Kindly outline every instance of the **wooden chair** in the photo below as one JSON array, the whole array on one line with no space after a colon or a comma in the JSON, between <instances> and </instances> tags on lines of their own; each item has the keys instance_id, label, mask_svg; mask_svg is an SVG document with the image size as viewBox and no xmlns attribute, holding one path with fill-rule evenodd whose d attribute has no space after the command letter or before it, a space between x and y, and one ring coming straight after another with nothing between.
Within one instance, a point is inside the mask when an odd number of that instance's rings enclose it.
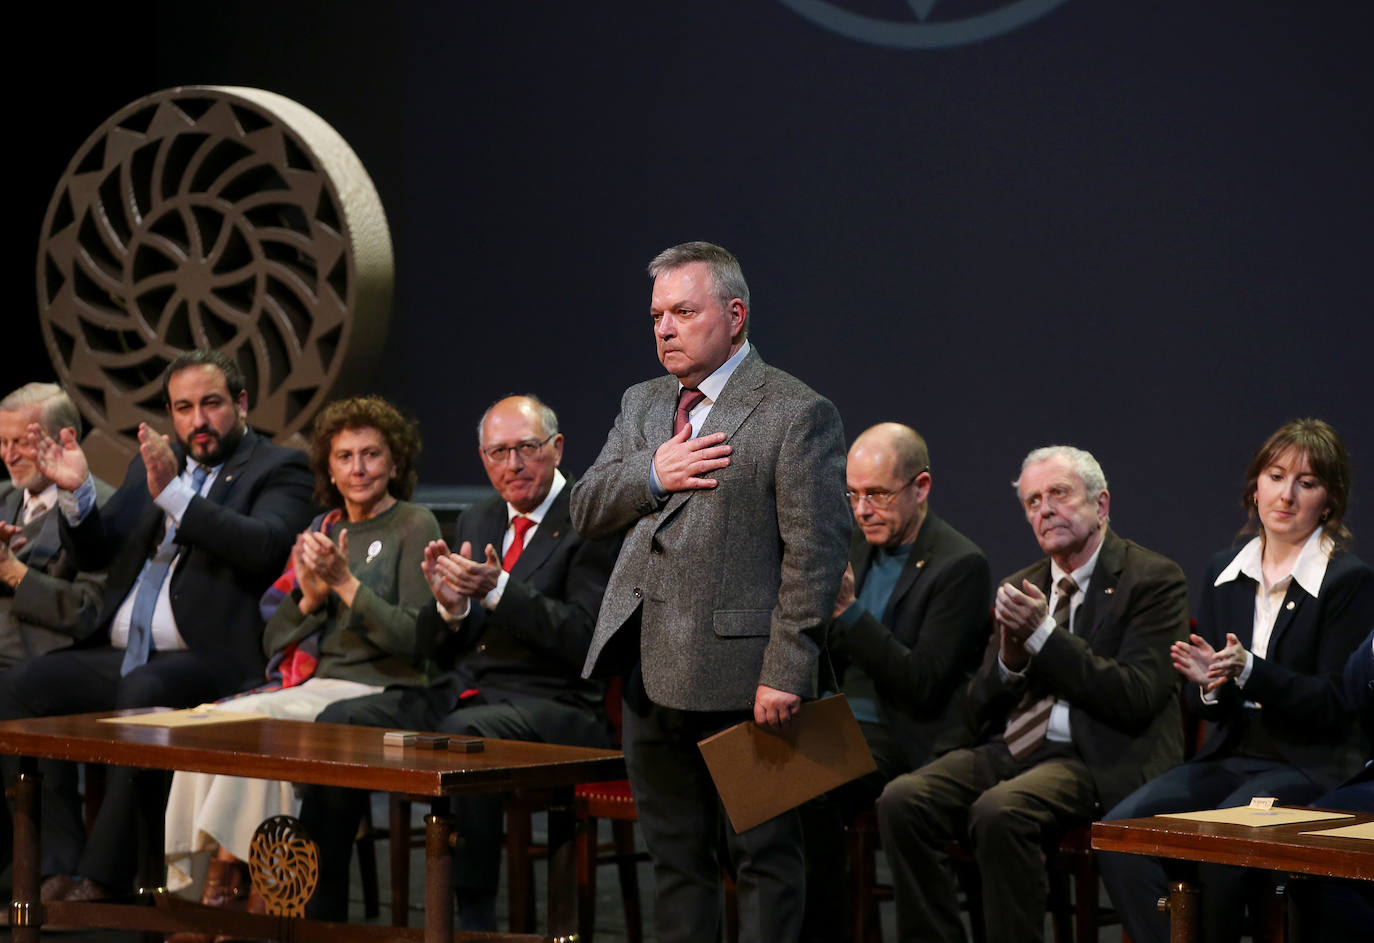
<instances>
[{"instance_id":1,"label":"wooden chair","mask_svg":"<svg viewBox=\"0 0 1374 943\"><path fill-rule=\"evenodd\" d=\"M370 807L362 819L355 841L359 865L360 879L363 895L365 917L369 920L375 919L379 913L379 880L376 857L375 843L378 838L387 838L390 834L374 827Z\"/></svg>"},{"instance_id":2,"label":"wooden chair","mask_svg":"<svg viewBox=\"0 0 1374 943\"><path fill-rule=\"evenodd\" d=\"M845 827L847 868L849 880L849 898L851 902L851 943L881 943L879 903L892 900L895 894L891 885L878 883L876 876L877 853L880 842L876 814L873 810L864 810L856 815Z\"/></svg>"},{"instance_id":3,"label":"wooden chair","mask_svg":"<svg viewBox=\"0 0 1374 943\"><path fill-rule=\"evenodd\" d=\"M638 865L649 858L646 853L636 851L634 824L638 817L628 779L578 785L574 791L574 811L577 824L576 843L580 941L593 943L595 929L597 868L613 863L617 869L628 943L643 943L643 918L638 879ZM533 894L533 863L544 856L547 849L531 840L530 816L547 805L547 794L514 794L507 805L507 886L511 932L533 932L534 917ZM728 943L737 943L739 932L735 887L731 874L725 874L725 936ZM622 722L621 681L617 678L609 682L605 701L607 714L619 742ZM611 823L612 841L604 843L599 842L599 822L604 819Z\"/></svg>"},{"instance_id":4,"label":"wooden chair","mask_svg":"<svg viewBox=\"0 0 1374 943\"><path fill-rule=\"evenodd\" d=\"M581 940L591 943L595 932L597 869L604 864L616 864L619 879L626 930L625 939L631 943L643 943L643 919L638 880L638 865L648 857L635 849L634 823L637 815L627 779L578 785L574 792L574 814L578 825L575 839ZM530 932L533 928L533 865L545 852L545 847L532 841L530 822L531 814L542 809L545 797L533 794L514 796L507 806L507 844L509 920L511 932ZM612 839L608 844L599 842L599 823L603 818L611 822Z\"/></svg>"},{"instance_id":5,"label":"wooden chair","mask_svg":"<svg viewBox=\"0 0 1374 943\"><path fill-rule=\"evenodd\" d=\"M638 820L628 779L578 785L574 791L578 891L581 940L591 943L595 932L596 872L601 864L615 863L621 887L627 942L642 943L643 923L636 867L648 856L635 851L634 822ZM507 889L510 932L532 932L534 927L534 862L546 856L546 848L532 839L531 815L548 806L548 793L512 794L507 803ZM619 744L622 727L622 680L614 677L607 685L605 708ZM599 820L611 821L612 841L604 845L599 842Z\"/></svg>"}]
</instances>

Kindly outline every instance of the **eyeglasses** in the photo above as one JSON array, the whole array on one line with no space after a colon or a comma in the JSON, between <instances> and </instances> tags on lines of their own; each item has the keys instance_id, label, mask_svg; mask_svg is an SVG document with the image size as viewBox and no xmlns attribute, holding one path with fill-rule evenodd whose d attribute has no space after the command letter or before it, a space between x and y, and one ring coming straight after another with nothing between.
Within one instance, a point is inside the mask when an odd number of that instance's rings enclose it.
<instances>
[{"instance_id":1,"label":"eyeglasses","mask_svg":"<svg viewBox=\"0 0 1374 943\"><path fill-rule=\"evenodd\" d=\"M861 502L866 499L872 508L879 511L887 510L898 495L918 478L929 470L928 466L924 467L897 489L889 492L883 491L865 492L845 491L852 509L856 509Z\"/></svg>"},{"instance_id":2,"label":"eyeglasses","mask_svg":"<svg viewBox=\"0 0 1374 943\"><path fill-rule=\"evenodd\" d=\"M518 443L513 446L499 445L478 449L485 460L493 464L504 463L512 452L517 453L522 460L527 461L532 460L539 452L557 433L554 433L540 441L527 440Z\"/></svg>"}]
</instances>

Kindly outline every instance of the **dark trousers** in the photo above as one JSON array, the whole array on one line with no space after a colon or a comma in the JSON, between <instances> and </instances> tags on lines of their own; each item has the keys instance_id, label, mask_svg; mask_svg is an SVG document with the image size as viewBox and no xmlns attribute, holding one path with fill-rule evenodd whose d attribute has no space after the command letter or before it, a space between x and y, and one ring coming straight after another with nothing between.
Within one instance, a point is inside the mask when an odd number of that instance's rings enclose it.
<instances>
[{"instance_id":1,"label":"dark trousers","mask_svg":"<svg viewBox=\"0 0 1374 943\"><path fill-rule=\"evenodd\" d=\"M845 784L802 805L800 809L805 840L806 868L806 897L802 939L806 943L828 943L846 939L850 926L849 876L846 868L847 856L844 827L859 812L871 809L886 783L909 770L907 764L886 726L860 722L860 728L878 766L874 772Z\"/></svg>"},{"instance_id":2,"label":"dark trousers","mask_svg":"<svg viewBox=\"0 0 1374 943\"><path fill-rule=\"evenodd\" d=\"M458 702L456 710L447 688L394 687L377 694L330 704L316 719L322 722L405 729L430 730L489 738L542 741L534 719L519 701L491 703L479 696ZM367 791L313 786L305 789L299 818L320 847L320 873L316 892L307 906L308 914L316 919L343 920L347 918L349 875L353 840L370 799ZM463 913L465 901L489 914L499 886L503 830L503 797L499 794L477 794L458 798L452 811L461 846L454 860L453 877L460 904L460 921L465 929L491 929L474 924L474 913ZM586 746L609 746L604 724L584 709L567 708L588 715L585 723L565 726L586 728ZM545 700L538 707L545 711L557 708Z\"/></svg>"},{"instance_id":3,"label":"dark trousers","mask_svg":"<svg viewBox=\"0 0 1374 943\"><path fill-rule=\"evenodd\" d=\"M148 663L121 677L120 671L125 651L108 647L53 652L21 663L0 676L0 719L6 720L127 708L162 706L176 708L188 707L234 693L211 658L189 651L155 652ZM161 773L149 774L125 767L108 767L103 802L87 841L77 785L76 765L46 760L39 765L43 775L41 836L44 874L82 874L118 892L130 888L137 868L138 826L140 808L145 815L163 815L169 778ZM6 767L7 780L15 768L12 757Z\"/></svg>"},{"instance_id":4,"label":"dark trousers","mask_svg":"<svg viewBox=\"0 0 1374 943\"><path fill-rule=\"evenodd\" d=\"M1093 817L1097 799L1092 775L1070 744L1048 742L1024 761L1015 760L1000 739L976 747L956 750L888 784L877 802L880 831L893 876L899 936L902 941L963 941L964 933L959 916L956 880L943 851L950 840L970 839L983 885L984 922L989 943L1026 943L1042 939L1048 886L1043 848L1067 828Z\"/></svg>"},{"instance_id":5,"label":"dark trousers","mask_svg":"<svg viewBox=\"0 0 1374 943\"><path fill-rule=\"evenodd\" d=\"M1374 885L1367 881L1309 879L1295 882L1294 906L1289 909L1294 915L1291 938L1298 943L1352 943L1367 939L1374 925ZM1310 805L1327 809L1374 812L1374 769L1367 769L1355 780L1311 801Z\"/></svg>"},{"instance_id":6,"label":"dark trousers","mask_svg":"<svg viewBox=\"0 0 1374 943\"><path fill-rule=\"evenodd\" d=\"M1143 785L1106 814L1105 819L1135 818L1164 813L1247 805L1254 796L1273 796L1282 804L1306 804L1320 789L1295 767L1273 760L1229 757L1179 765ZM1177 871L1174 879L1193 878L1193 866L1136 854L1098 853L1099 869L1124 926L1134 943L1165 943L1169 938L1169 917L1155 909L1155 900L1167 895L1171 867ZM1210 942L1240 939L1247 881L1245 869L1223 865L1201 864L1196 865L1196 879L1202 888L1202 937ZM1261 894L1268 885L1267 875L1256 871L1253 891Z\"/></svg>"},{"instance_id":7,"label":"dark trousers","mask_svg":"<svg viewBox=\"0 0 1374 943\"><path fill-rule=\"evenodd\" d=\"M738 834L729 825L715 787L697 746L698 740L752 717L751 711L705 712L674 710L649 701L637 666L627 680L624 702L623 745L640 827L653 862L655 881L655 927L659 943L690 943L719 939L723 900L721 846L725 847L734 870L738 899L741 943L794 943L799 939L805 896L805 865L799 813L794 810Z\"/></svg>"}]
</instances>

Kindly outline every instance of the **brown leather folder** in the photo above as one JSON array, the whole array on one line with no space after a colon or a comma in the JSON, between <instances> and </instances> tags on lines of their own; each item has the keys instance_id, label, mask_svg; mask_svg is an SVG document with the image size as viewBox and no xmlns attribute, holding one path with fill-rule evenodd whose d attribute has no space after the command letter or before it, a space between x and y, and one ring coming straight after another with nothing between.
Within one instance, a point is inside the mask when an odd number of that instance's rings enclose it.
<instances>
[{"instance_id":1,"label":"brown leather folder","mask_svg":"<svg viewBox=\"0 0 1374 943\"><path fill-rule=\"evenodd\" d=\"M766 821L844 783L876 770L876 764L843 694L805 703L784 731L775 731L750 721L728 728L698 743L734 829L738 833Z\"/></svg>"}]
</instances>

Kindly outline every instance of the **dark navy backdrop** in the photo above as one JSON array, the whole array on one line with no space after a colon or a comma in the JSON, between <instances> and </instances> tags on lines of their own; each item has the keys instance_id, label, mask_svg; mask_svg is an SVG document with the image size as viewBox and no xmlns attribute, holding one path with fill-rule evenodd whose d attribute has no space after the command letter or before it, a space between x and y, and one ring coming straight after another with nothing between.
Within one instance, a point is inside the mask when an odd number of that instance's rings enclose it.
<instances>
[{"instance_id":1,"label":"dark navy backdrop","mask_svg":"<svg viewBox=\"0 0 1374 943\"><path fill-rule=\"evenodd\" d=\"M23 44L41 57L38 66L9 62L18 125L34 129L10 175L15 239L4 269L20 303L15 351L42 358L34 314L33 251L47 199L72 152L109 113L144 93L182 83L247 84L282 92L318 112L350 141L374 177L390 217L397 254L396 318L374 387L421 417L426 435L425 481L483 483L471 428L485 403L504 391L534 389L559 409L568 438L566 466L580 472L597 453L624 386L655 373L643 265L660 247L693 238L717 240L740 255L755 296L752 336L766 359L801 376L839 404L849 435L880 419L904 419L926 434L933 450L936 508L986 548L1000 573L1038 553L1007 486L1028 448L1059 439L1095 450L1111 479L1117 529L1179 559L1193 577L1240 523L1236 490L1249 452L1277 424L1297 414L1323 415L1344 431L1358 462L1353 528L1374 558L1374 424L1370 409L1374 61L1366 54L1374 12L1348 0L1166 2L1070 0L1018 31L971 45L926 51L873 47L825 31L778 2L703 0L691 3L348 4L323 2L137 3L79 16L54 4ZM847 7L910 19L909 4L851 1ZM13 356L8 387L51 372ZM934 16L957 17L959 0L943 0Z\"/></svg>"}]
</instances>

